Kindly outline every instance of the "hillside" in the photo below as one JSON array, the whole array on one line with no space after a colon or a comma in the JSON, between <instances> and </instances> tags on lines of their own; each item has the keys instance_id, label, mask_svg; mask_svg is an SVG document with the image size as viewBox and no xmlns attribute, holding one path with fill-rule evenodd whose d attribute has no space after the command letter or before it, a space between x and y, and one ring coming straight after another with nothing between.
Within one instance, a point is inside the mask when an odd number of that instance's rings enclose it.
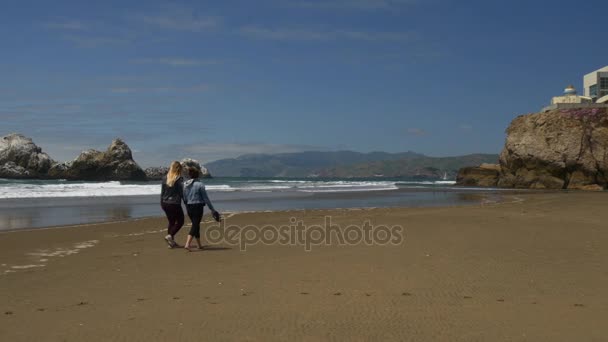
<instances>
[{"instance_id":1,"label":"hillside","mask_svg":"<svg viewBox=\"0 0 608 342\"><path fill-rule=\"evenodd\" d=\"M276 154L272 155L264 154L254 154L241 156L237 158L225 159L211 162L206 165L212 174L222 177L309 177L313 176L330 177L398 177L409 178L413 177L430 178L438 178L447 173L449 177L454 178L458 169L464 166L477 163L494 162L498 161L498 155L490 154L479 154L451 157L430 157L413 152L395 153L378 152L364 153L348 151L327 152L309 151L307 152Z\"/></svg>"}]
</instances>

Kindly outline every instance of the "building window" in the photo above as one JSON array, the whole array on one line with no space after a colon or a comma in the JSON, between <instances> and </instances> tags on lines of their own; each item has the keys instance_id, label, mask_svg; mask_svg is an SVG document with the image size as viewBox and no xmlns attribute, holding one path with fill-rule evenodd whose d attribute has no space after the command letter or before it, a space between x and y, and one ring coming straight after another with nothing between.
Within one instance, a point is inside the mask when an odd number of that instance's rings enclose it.
<instances>
[{"instance_id":1,"label":"building window","mask_svg":"<svg viewBox=\"0 0 608 342\"><path fill-rule=\"evenodd\" d=\"M604 96L608 95L608 91L600 91L600 95L599 96L600 98Z\"/></svg>"},{"instance_id":2,"label":"building window","mask_svg":"<svg viewBox=\"0 0 608 342\"><path fill-rule=\"evenodd\" d=\"M601 78L600 79L600 88L603 89L608 89L608 78L604 77L603 77Z\"/></svg>"},{"instance_id":3,"label":"building window","mask_svg":"<svg viewBox=\"0 0 608 342\"><path fill-rule=\"evenodd\" d=\"M592 97L596 97L598 93L597 90L597 84L595 84L589 87L589 96Z\"/></svg>"}]
</instances>

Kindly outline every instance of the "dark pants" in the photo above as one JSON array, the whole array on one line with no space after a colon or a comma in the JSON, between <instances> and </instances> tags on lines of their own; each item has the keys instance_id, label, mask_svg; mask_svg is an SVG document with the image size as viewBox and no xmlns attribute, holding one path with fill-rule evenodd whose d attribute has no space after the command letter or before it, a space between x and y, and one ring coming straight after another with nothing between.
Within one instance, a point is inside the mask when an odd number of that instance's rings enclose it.
<instances>
[{"instance_id":1,"label":"dark pants","mask_svg":"<svg viewBox=\"0 0 608 342\"><path fill-rule=\"evenodd\" d=\"M184 215L181 204L161 203L161 207L165 213L168 220L168 235L175 236L182 227L184 223Z\"/></svg>"},{"instance_id":2,"label":"dark pants","mask_svg":"<svg viewBox=\"0 0 608 342\"><path fill-rule=\"evenodd\" d=\"M189 204L186 206L188 215L191 219L192 225L189 235L190 235L196 238L200 238L200 223L202 219L203 215L204 208L204 204Z\"/></svg>"}]
</instances>

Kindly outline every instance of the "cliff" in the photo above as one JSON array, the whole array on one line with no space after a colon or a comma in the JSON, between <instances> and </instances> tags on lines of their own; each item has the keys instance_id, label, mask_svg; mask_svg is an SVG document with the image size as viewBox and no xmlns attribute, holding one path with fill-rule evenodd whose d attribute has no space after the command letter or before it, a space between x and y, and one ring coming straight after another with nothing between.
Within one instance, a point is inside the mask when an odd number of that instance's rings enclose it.
<instances>
[{"instance_id":1,"label":"cliff","mask_svg":"<svg viewBox=\"0 0 608 342\"><path fill-rule=\"evenodd\" d=\"M500 165L497 186L507 188L562 189L574 189L593 190L606 189L608 185L608 109L604 108L555 110L547 112L523 115L514 119L506 131L507 135L505 145L500 155Z\"/></svg>"}]
</instances>

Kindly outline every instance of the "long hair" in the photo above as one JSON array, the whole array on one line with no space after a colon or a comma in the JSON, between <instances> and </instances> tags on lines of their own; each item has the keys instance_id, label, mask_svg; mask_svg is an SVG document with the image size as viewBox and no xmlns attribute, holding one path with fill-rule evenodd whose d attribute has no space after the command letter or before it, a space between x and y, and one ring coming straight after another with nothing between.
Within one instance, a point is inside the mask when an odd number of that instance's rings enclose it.
<instances>
[{"instance_id":1,"label":"long hair","mask_svg":"<svg viewBox=\"0 0 608 342\"><path fill-rule=\"evenodd\" d=\"M182 171L182 165L177 161L173 161L170 166L166 179L166 184L171 187L174 185L177 180L181 175Z\"/></svg>"}]
</instances>

